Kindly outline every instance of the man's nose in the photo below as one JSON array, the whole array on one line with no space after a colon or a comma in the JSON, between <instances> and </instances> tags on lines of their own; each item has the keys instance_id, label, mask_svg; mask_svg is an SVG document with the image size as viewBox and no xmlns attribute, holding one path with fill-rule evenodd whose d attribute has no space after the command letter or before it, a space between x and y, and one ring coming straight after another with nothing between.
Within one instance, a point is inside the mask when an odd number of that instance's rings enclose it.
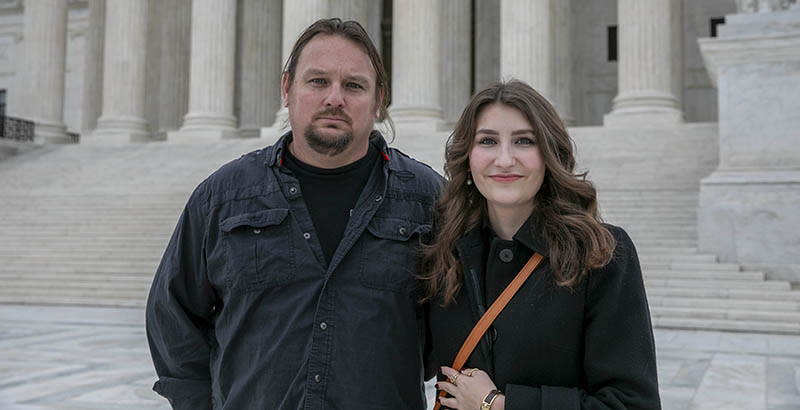
<instances>
[{"instance_id":1,"label":"man's nose","mask_svg":"<svg viewBox=\"0 0 800 410\"><path fill-rule=\"evenodd\" d=\"M326 106L336 106L340 107L344 105L344 97L342 92L342 88L337 84L332 85L334 86L329 87L329 91L325 98L325 102Z\"/></svg>"}]
</instances>

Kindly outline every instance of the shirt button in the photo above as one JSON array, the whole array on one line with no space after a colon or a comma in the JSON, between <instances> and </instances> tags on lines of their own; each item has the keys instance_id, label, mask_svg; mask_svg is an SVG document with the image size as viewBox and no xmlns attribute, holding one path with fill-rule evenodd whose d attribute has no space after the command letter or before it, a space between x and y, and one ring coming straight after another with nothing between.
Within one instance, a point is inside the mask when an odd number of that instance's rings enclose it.
<instances>
[{"instance_id":1,"label":"shirt button","mask_svg":"<svg viewBox=\"0 0 800 410\"><path fill-rule=\"evenodd\" d=\"M253 232L255 234L260 234L261 230L259 229L254 229Z\"/></svg>"},{"instance_id":2,"label":"shirt button","mask_svg":"<svg viewBox=\"0 0 800 410\"><path fill-rule=\"evenodd\" d=\"M321 330L326 330L328 326L326 322L321 322L319 326Z\"/></svg>"},{"instance_id":3,"label":"shirt button","mask_svg":"<svg viewBox=\"0 0 800 410\"><path fill-rule=\"evenodd\" d=\"M380 194L375 197L375 202L380 202L382 199L383 198Z\"/></svg>"},{"instance_id":4,"label":"shirt button","mask_svg":"<svg viewBox=\"0 0 800 410\"><path fill-rule=\"evenodd\" d=\"M507 263L512 261L514 256L512 250L510 249L503 249L499 252L499 256L500 260Z\"/></svg>"},{"instance_id":5,"label":"shirt button","mask_svg":"<svg viewBox=\"0 0 800 410\"><path fill-rule=\"evenodd\" d=\"M306 232L304 234L303 232L303 236L306 240L310 239L311 235L310 233Z\"/></svg>"},{"instance_id":6,"label":"shirt button","mask_svg":"<svg viewBox=\"0 0 800 410\"><path fill-rule=\"evenodd\" d=\"M297 192L297 188L293 186L292 185L289 189L289 193L291 194L295 194Z\"/></svg>"},{"instance_id":7,"label":"shirt button","mask_svg":"<svg viewBox=\"0 0 800 410\"><path fill-rule=\"evenodd\" d=\"M405 235L407 233L407 229L404 227L400 227L399 230L399 234L401 235Z\"/></svg>"},{"instance_id":8,"label":"shirt button","mask_svg":"<svg viewBox=\"0 0 800 410\"><path fill-rule=\"evenodd\" d=\"M321 376L318 374L317 373L314 377L314 381L317 383L321 382Z\"/></svg>"}]
</instances>

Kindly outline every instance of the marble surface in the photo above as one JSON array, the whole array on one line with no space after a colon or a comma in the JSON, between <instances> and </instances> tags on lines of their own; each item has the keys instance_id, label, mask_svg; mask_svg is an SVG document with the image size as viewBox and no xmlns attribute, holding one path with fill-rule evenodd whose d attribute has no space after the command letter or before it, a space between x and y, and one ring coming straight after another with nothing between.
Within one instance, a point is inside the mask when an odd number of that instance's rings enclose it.
<instances>
[{"instance_id":1,"label":"marble surface","mask_svg":"<svg viewBox=\"0 0 800 410\"><path fill-rule=\"evenodd\" d=\"M156 378L152 368L143 327L143 311L136 309L110 309L16 306L0 305L0 408L7 410L92 410L99 409L118 410L169 409L167 402L152 391L151 387ZM658 329L655 331L661 396L664 410L800 410L800 336Z\"/></svg>"}]
</instances>

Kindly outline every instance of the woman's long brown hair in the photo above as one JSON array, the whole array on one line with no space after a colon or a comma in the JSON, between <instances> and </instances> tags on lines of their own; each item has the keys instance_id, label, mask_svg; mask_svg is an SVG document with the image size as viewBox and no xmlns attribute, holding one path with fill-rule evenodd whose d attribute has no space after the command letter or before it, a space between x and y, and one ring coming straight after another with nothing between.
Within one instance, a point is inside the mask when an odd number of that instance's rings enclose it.
<instances>
[{"instance_id":1,"label":"woman's long brown hair","mask_svg":"<svg viewBox=\"0 0 800 410\"><path fill-rule=\"evenodd\" d=\"M586 179L586 173L573 174L575 165L573 143L556 111L546 99L524 82L513 80L495 84L475 94L463 112L447 142L444 169L447 183L436 205L437 238L435 242L425 249L426 274L421 277L426 283L426 301L441 295L441 303L446 306L455 299L463 280L463 272L454 252L455 241L480 225L482 220L488 217L486 201L474 185L466 185L469 174L469 156L475 136L477 115L489 104L498 103L518 109L531 124L546 169L543 183L535 197L534 218L547 243L549 262L557 284L571 288L580 283L590 269L601 267L610 262L615 244L613 236L602 224L598 212L595 187Z\"/></svg>"}]
</instances>

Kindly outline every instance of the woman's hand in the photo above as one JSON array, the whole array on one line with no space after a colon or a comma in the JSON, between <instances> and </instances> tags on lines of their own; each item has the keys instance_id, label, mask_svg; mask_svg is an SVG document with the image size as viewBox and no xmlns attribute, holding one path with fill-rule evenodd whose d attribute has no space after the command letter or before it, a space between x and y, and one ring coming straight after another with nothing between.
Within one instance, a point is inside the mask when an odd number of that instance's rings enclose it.
<instances>
[{"instance_id":1,"label":"woman's hand","mask_svg":"<svg viewBox=\"0 0 800 410\"><path fill-rule=\"evenodd\" d=\"M448 381L441 381L437 383L437 388L445 391L453 397L439 399L442 405L453 409L464 410L473 410L480 409L484 399L491 390L496 389L495 385L486 372L478 369L464 369L460 372L446 366L441 367L442 374L448 377ZM504 410L504 398L501 394L494 402L491 408L493 410Z\"/></svg>"}]
</instances>

